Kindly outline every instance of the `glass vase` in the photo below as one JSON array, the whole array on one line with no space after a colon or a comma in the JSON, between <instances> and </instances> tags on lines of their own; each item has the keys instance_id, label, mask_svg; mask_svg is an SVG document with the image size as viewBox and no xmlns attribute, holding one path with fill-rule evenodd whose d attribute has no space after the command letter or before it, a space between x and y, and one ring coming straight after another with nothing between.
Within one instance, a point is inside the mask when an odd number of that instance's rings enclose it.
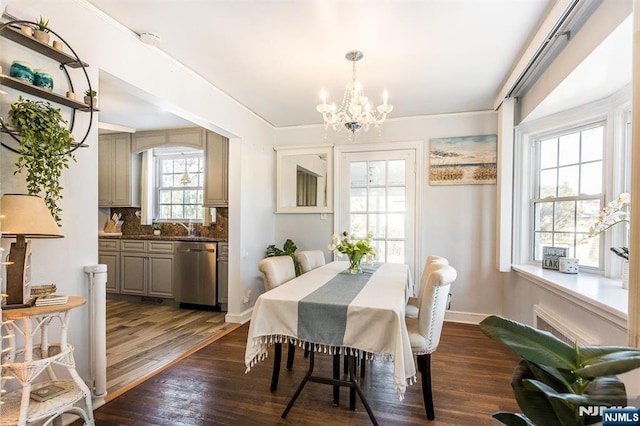
<instances>
[{"instance_id":1,"label":"glass vase","mask_svg":"<svg viewBox=\"0 0 640 426\"><path fill-rule=\"evenodd\" d=\"M353 274L359 274L363 273L363 271L361 265L362 256L352 255L354 256L349 256L349 266L347 270L348 273Z\"/></svg>"}]
</instances>

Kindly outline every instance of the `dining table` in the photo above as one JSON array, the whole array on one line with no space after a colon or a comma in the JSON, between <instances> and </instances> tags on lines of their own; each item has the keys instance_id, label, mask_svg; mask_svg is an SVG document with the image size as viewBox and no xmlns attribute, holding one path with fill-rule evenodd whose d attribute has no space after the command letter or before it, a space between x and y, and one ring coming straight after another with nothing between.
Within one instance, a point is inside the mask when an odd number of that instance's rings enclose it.
<instances>
[{"instance_id":1,"label":"dining table","mask_svg":"<svg viewBox=\"0 0 640 426\"><path fill-rule=\"evenodd\" d=\"M362 274L352 274L347 271L349 261L334 261L301 275L259 296L254 306L250 323L245 354L246 374L258 363L267 357L269 346L285 342L300 345L310 350L309 369L282 415L284 419L308 381L334 385L334 397L338 386L347 386L360 397L373 423L377 424L376 418L358 384L355 376L353 359L366 354L367 359L380 357L393 363L392 378L399 398L403 399L408 384L414 383L416 379L416 370L405 320L405 307L409 296L413 294L412 281L407 264L375 263L369 266L364 265ZM334 377L326 378L313 375L314 353L334 354ZM351 355L349 380L341 380L336 377L336 354Z\"/></svg>"}]
</instances>

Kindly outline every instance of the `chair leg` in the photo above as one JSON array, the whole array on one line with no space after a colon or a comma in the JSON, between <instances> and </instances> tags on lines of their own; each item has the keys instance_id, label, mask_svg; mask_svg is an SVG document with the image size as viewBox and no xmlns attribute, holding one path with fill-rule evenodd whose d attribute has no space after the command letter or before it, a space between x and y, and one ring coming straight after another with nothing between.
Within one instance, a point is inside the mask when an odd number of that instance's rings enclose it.
<instances>
[{"instance_id":1,"label":"chair leg","mask_svg":"<svg viewBox=\"0 0 640 426\"><path fill-rule=\"evenodd\" d=\"M274 348L274 361L270 391L273 392L277 390L281 360L282 352L282 343L275 343Z\"/></svg>"},{"instance_id":2,"label":"chair leg","mask_svg":"<svg viewBox=\"0 0 640 426\"><path fill-rule=\"evenodd\" d=\"M295 344L290 342L288 346L287 362L286 366L287 370L291 370L293 366L294 359L295 353L295 348L296 350Z\"/></svg>"},{"instance_id":3,"label":"chair leg","mask_svg":"<svg viewBox=\"0 0 640 426\"><path fill-rule=\"evenodd\" d=\"M309 348L309 344L307 341L304 346L304 358L308 358L309 356L310 349Z\"/></svg>"},{"instance_id":4,"label":"chair leg","mask_svg":"<svg viewBox=\"0 0 640 426\"><path fill-rule=\"evenodd\" d=\"M366 359L367 353L363 351L362 350L362 355L360 361L360 378L363 379L365 378L366 372Z\"/></svg>"},{"instance_id":5,"label":"chair leg","mask_svg":"<svg viewBox=\"0 0 640 426\"><path fill-rule=\"evenodd\" d=\"M417 360L418 368L421 373L422 379L423 398L425 407L426 415L429 420L433 420L435 417L433 399L431 381L431 375L430 354L423 355L417 355Z\"/></svg>"}]
</instances>

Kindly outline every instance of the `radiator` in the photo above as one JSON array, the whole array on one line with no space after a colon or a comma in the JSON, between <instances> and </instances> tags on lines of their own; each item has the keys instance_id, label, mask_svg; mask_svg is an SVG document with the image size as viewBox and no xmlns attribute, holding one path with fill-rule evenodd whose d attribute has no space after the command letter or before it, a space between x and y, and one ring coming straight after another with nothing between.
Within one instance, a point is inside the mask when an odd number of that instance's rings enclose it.
<instances>
[{"instance_id":1,"label":"radiator","mask_svg":"<svg viewBox=\"0 0 640 426\"><path fill-rule=\"evenodd\" d=\"M598 339L585 332L571 322L563 318L551 310L540 305L534 305L534 327L541 330L549 332L559 339L572 346L576 342L581 345L586 346L594 346L600 344Z\"/></svg>"}]
</instances>

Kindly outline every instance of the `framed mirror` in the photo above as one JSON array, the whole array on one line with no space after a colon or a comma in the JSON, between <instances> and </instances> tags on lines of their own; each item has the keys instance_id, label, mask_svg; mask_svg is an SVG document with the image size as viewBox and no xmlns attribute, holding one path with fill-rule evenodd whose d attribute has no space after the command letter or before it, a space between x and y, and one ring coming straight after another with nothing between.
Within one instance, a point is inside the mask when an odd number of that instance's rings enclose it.
<instances>
[{"instance_id":1,"label":"framed mirror","mask_svg":"<svg viewBox=\"0 0 640 426\"><path fill-rule=\"evenodd\" d=\"M333 187L332 177L333 173L332 145L323 145L321 146L299 147L275 147L277 160L276 169L277 173L276 186L276 194L277 200L276 213L332 213Z\"/></svg>"}]
</instances>

